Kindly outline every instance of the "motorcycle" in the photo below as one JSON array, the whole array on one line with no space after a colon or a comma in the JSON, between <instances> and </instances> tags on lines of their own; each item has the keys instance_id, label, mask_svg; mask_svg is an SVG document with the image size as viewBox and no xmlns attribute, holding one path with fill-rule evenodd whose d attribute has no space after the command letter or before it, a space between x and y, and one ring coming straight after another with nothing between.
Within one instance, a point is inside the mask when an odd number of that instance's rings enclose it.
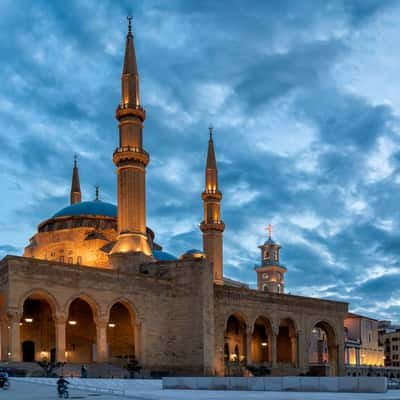
<instances>
[{"instance_id":1,"label":"motorcycle","mask_svg":"<svg viewBox=\"0 0 400 400\"><path fill-rule=\"evenodd\" d=\"M4 390L8 390L10 386L10 383L8 379L6 378L0 378L0 387Z\"/></svg>"},{"instance_id":2,"label":"motorcycle","mask_svg":"<svg viewBox=\"0 0 400 400\"><path fill-rule=\"evenodd\" d=\"M69 394L67 385L66 384L62 384L64 385L60 386L59 391L58 389L59 394L59 398L69 398Z\"/></svg>"}]
</instances>

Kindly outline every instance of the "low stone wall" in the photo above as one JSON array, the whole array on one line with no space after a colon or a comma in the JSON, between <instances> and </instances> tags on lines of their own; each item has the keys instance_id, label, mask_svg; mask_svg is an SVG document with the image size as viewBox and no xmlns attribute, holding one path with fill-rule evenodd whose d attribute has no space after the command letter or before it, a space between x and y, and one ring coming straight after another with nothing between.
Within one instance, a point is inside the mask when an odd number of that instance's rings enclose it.
<instances>
[{"instance_id":1,"label":"low stone wall","mask_svg":"<svg viewBox=\"0 0 400 400\"><path fill-rule=\"evenodd\" d=\"M307 392L354 392L377 393L383 393L387 391L387 379L384 377L251 377L247 378L243 377L206 377L192 378L189 377L185 378L163 378L163 389L179 389L202 390L237 390L260 391L284 391Z\"/></svg>"}]
</instances>

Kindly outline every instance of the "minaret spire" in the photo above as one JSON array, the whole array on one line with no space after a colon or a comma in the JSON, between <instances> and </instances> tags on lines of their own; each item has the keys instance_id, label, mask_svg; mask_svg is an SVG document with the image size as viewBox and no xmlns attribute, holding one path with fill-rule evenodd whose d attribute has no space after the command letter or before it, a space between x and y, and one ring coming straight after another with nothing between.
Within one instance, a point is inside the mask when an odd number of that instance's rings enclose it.
<instances>
[{"instance_id":1,"label":"minaret spire","mask_svg":"<svg viewBox=\"0 0 400 400\"><path fill-rule=\"evenodd\" d=\"M125 53L124 60L122 76L122 105L126 107L128 106L140 107L139 77L136 59L133 34L132 33L132 25L131 23L132 17L127 17L128 21L128 31L126 39Z\"/></svg>"},{"instance_id":2,"label":"minaret spire","mask_svg":"<svg viewBox=\"0 0 400 400\"><path fill-rule=\"evenodd\" d=\"M72 181L70 195L70 205L81 202L81 191L80 186L79 173L77 163L77 156L75 153L74 158L74 164L72 177Z\"/></svg>"},{"instance_id":3,"label":"minaret spire","mask_svg":"<svg viewBox=\"0 0 400 400\"><path fill-rule=\"evenodd\" d=\"M221 219L220 204L222 198L222 194L219 190L218 183L218 172L212 135L213 129L211 124L209 130L210 134L208 144L208 148L205 175L205 189L202 194L204 213L204 219L200 225L200 228L203 233L203 250L208 260L213 264L214 282L219 284L223 284L223 233L225 226Z\"/></svg>"},{"instance_id":4,"label":"minaret spire","mask_svg":"<svg viewBox=\"0 0 400 400\"><path fill-rule=\"evenodd\" d=\"M140 104L139 85L139 79L132 30L132 17L128 17L128 31L126 39L125 54L121 82L121 101L116 111L116 118L119 122L119 145L113 155L113 161L117 168L118 190L118 228L119 234L117 242L110 254L121 253L141 253L151 257L152 252L147 239L146 218L146 196L145 181L146 167L149 162L149 155L143 148L143 141L142 137L143 123L146 117L145 111Z\"/></svg>"}]
</instances>

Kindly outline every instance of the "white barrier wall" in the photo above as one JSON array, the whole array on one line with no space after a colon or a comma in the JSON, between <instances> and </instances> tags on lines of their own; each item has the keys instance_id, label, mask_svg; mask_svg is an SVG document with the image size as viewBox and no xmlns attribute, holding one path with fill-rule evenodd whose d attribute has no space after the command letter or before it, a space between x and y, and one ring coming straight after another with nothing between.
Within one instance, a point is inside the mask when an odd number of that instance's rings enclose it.
<instances>
[{"instance_id":1,"label":"white barrier wall","mask_svg":"<svg viewBox=\"0 0 400 400\"><path fill-rule=\"evenodd\" d=\"M252 377L248 378L242 377L222 377L178 378L163 378L163 389L228 390L272 391L320 392L354 392L377 393L383 393L387 391L387 377Z\"/></svg>"}]
</instances>

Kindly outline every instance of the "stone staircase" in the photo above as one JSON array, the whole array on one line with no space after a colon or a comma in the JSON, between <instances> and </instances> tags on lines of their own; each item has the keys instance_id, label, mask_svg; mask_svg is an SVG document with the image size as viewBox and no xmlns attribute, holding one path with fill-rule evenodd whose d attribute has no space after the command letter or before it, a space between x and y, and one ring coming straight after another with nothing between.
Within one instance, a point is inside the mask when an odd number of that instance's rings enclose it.
<instances>
[{"instance_id":1,"label":"stone staircase","mask_svg":"<svg viewBox=\"0 0 400 400\"><path fill-rule=\"evenodd\" d=\"M124 369L114 365L107 363L93 363L89 364L85 364L87 371L87 378L125 378L129 377L129 373ZM53 371L58 375L63 375L66 377L80 377L82 364L67 363L67 364L56 369Z\"/></svg>"},{"instance_id":2,"label":"stone staircase","mask_svg":"<svg viewBox=\"0 0 400 400\"><path fill-rule=\"evenodd\" d=\"M85 364L87 369L87 378L125 378L129 377L129 372L122 368L108 363L92 363L88 364ZM9 372L10 376L43 377L45 376L44 370L35 362L0 362L0 369L5 369ZM67 363L63 366L54 369L51 373L58 376L63 375L67 377L80 377L82 364Z\"/></svg>"},{"instance_id":3,"label":"stone staircase","mask_svg":"<svg viewBox=\"0 0 400 400\"><path fill-rule=\"evenodd\" d=\"M7 370L10 376L17 376L38 377L42 377L44 374L43 369L35 362L0 362L0 368Z\"/></svg>"}]
</instances>

